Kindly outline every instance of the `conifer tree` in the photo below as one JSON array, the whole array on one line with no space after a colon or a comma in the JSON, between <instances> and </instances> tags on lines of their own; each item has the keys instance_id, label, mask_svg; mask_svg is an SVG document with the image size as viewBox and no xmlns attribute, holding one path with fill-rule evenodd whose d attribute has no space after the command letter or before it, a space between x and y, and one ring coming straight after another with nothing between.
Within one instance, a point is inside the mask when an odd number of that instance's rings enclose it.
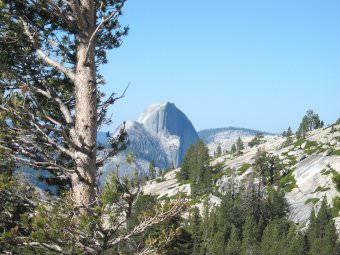
<instances>
[{"instance_id":1,"label":"conifer tree","mask_svg":"<svg viewBox=\"0 0 340 255\"><path fill-rule=\"evenodd\" d=\"M332 215L331 210L327 204L326 197L322 201L321 206L316 216L313 209L310 218L310 223L307 232L307 237L309 249L309 254L314 255L318 254L323 255L330 254L328 255L333 255L337 254L339 246L338 246L336 230L334 224L334 220L332 219Z\"/></svg>"},{"instance_id":2,"label":"conifer tree","mask_svg":"<svg viewBox=\"0 0 340 255\"><path fill-rule=\"evenodd\" d=\"M230 238L227 245L226 250L226 255L239 255L240 253L240 249L241 243L238 236L238 232L235 226L236 225L232 225L231 231Z\"/></svg>"},{"instance_id":3,"label":"conifer tree","mask_svg":"<svg viewBox=\"0 0 340 255\"><path fill-rule=\"evenodd\" d=\"M291 145L293 142L292 134L293 135L290 125L287 130L286 134L285 138L286 136L286 141L284 142L282 146L285 147Z\"/></svg>"},{"instance_id":4,"label":"conifer tree","mask_svg":"<svg viewBox=\"0 0 340 255\"><path fill-rule=\"evenodd\" d=\"M240 254L243 255L254 255L259 254L258 248L259 250L257 239L256 240L257 234L257 226L253 216L248 216L243 226L242 235L242 242Z\"/></svg>"},{"instance_id":5,"label":"conifer tree","mask_svg":"<svg viewBox=\"0 0 340 255\"><path fill-rule=\"evenodd\" d=\"M280 175L280 171L282 170L283 166L278 156L271 154L268 153L264 150L259 149L256 154L255 157L255 162L253 163L253 167L255 171L259 174L261 181L261 182L264 186L268 182L271 186L278 179Z\"/></svg>"},{"instance_id":6,"label":"conifer tree","mask_svg":"<svg viewBox=\"0 0 340 255\"><path fill-rule=\"evenodd\" d=\"M253 147L262 143L262 140L264 136L263 137L263 133L259 132L257 132L255 136L248 144L250 147Z\"/></svg>"},{"instance_id":7,"label":"conifer tree","mask_svg":"<svg viewBox=\"0 0 340 255\"><path fill-rule=\"evenodd\" d=\"M242 137L238 137L237 141L236 142L236 150L238 154L240 154L244 148L244 144L241 138Z\"/></svg>"},{"instance_id":8,"label":"conifer tree","mask_svg":"<svg viewBox=\"0 0 340 255\"><path fill-rule=\"evenodd\" d=\"M149 167L149 173L148 171L149 177L150 181L151 180L155 178L156 178L156 173L155 164L154 160L151 160Z\"/></svg>"},{"instance_id":9,"label":"conifer tree","mask_svg":"<svg viewBox=\"0 0 340 255\"><path fill-rule=\"evenodd\" d=\"M318 114L314 113L314 111L312 110L308 110L306 114L303 118L298 129L296 134L298 139L298 140L303 139L305 139L307 132L316 129L320 128L322 125Z\"/></svg>"},{"instance_id":10,"label":"conifer tree","mask_svg":"<svg viewBox=\"0 0 340 255\"><path fill-rule=\"evenodd\" d=\"M267 195L264 199L262 206L263 206L262 211L262 216L264 220L268 222L270 220L277 218L284 218L288 215L289 211L289 206L284 193L282 190L270 189Z\"/></svg>"},{"instance_id":11,"label":"conifer tree","mask_svg":"<svg viewBox=\"0 0 340 255\"><path fill-rule=\"evenodd\" d=\"M222 154L222 149L220 143L219 143L216 150L216 154L215 157L220 157Z\"/></svg>"},{"instance_id":12,"label":"conifer tree","mask_svg":"<svg viewBox=\"0 0 340 255\"><path fill-rule=\"evenodd\" d=\"M287 224L286 223L285 219L283 219L277 218L277 219L270 221L263 233L262 239L261 242L261 255L272 255L281 254L281 252L287 247L284 247L284 243L283 241L285 237Z\"/></svg>"},{"instance_id":13,"label":"conifer tree","mask_svg":"<svg viewBox=\"0 0 340 255\"><path fill-rule=\"evenodd\" d=\"M179 173L180 179L185 180L191 180L192 182L191 186L192 190L192 195L195 196L199 194L204 194L210 192L212 184L211 174L211 170L209 164L209 152L207 146L200 139L197 143L190 146L185 156L183 164Z\"/></svg>"},{"instance_id":14,"label":"conifer tree","mask_svg":"<svg viewBox=\"0 0 340 255\"><path fill-rule=\"evenodd\" d=\"M231 148L230 153L232 154L236 153L237 149L235 144L233 144Z\"/></svg>"},{"instance_id":15,"label":"conifer tree","mask_svg":"<svg viewBox=\"0 0 340 255\"><path fill-rule=\"evenodd\" d=\"M291 137L292 135L292 130L290 126L289 126L287 130L287 137Z\"/></svg>"},{"instance_id":16,"label":"conifer tree","mask_svg":"<svg viewBox=\"0 0 340 255\"><path fill-rule=\"evenodd\" d=\"M201 241L202 237L201 228L201 219L199 209L196 207L194 207L192 213L191 217L191 221L190 225L193 243L193 249L192 254L199 254L200 250Z\"/></svg>"},{"instance_id":17,"label":"conifer tree","mask_svg":"<svg viewBox=\"0 0 340 255\"><path fill-rule=\"evenodd\" d=\"M285 242L283 250L284 254L291 255L302 255L306 254L306 245L304 236L298 232L296 226L292 223L290 223L290 226L284 242Z\"/></svg>"},{"instance_id":18,"label":"conifer tree","mask_svg":"<svg viewBox=\"0 0 340 255\"><path fill-rule=\"evenodd\" d=\"M8 120L2 128L7 136L0 139L0 145L16 163L21 163L36 168L45 168L62 178L71 179L73 200L81 213L88 213L96 200L98 177L97 169L108 156L117 154L126 131L121 131L119 136L112 140L113 147L109 154L97 159L96 130L107 121L105 116L109 106L119 98L113 94L104 99L105 95L100 90L99 86L104 83L98 67L107 62L106 51L121 46L121 40L127 33L128 29L121 26L119 22L125 0L113 1L109 0L97 1L92 0L70 1L47 0L43 1L15 1L5 0L0 2L0 50L1 54L0 73L0 85L3 92L0 108Z\"/></svg>"}]
</instances>

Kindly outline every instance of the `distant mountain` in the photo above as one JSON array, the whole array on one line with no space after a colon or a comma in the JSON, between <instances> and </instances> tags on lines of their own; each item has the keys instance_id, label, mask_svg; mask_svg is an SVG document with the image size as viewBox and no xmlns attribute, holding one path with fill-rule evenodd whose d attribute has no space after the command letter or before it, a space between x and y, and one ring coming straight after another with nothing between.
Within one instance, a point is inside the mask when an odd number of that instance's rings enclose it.
<instances>
[{"instance_id":1,"label":"distant mountain","mask_svg":"<svg viewBox=\"0 0 340 255\"><path fill-rule=\"evenodd\" d=\"M221 145L223 151L231 149L232 144L234 144L239 136L246 143L250 141L256 134L258 132L271 136L273 134L266 132L251 129L234 127L227 127L223 128L207 129L198 132L199 138L204 141L207 145L211 154L213 154L216 149L218 145Z\"/></svg>"},{"instance_id":2,"label":"distant mountain","mask_svg":"<svg viewBox=\"0 0 340 255\"><path fill-rule=\"evenodd\" d=\"M120 167L120 174L132 174L133 168L124 161L128 152L132 152L136 157L136 165L140 170L147 171L151 160L155 160L155 165L160 168L166 168L173 162L175 168L182 163L185 154L190 145L196 142L199 138L197 133L191 122L182 111L181 111L172 103L165 103L152 105L145 109L138 119L138 121L128 121L126 124L126 129L128 136L129 143L126 150L118 155L107 160L101 170L103 174L102 180L105 179L108 173L115 170L118 164ZM98 135L98 143L106 147L104 150L109 149L107 140L109 139L105 133L101 132Z\"/></svg>"}]
</instances>

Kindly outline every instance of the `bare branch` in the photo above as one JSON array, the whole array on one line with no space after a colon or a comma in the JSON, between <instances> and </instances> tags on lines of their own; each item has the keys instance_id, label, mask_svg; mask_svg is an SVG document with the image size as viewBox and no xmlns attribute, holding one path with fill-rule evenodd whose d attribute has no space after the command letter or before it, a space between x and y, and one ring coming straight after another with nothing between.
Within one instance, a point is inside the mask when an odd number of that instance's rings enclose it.
<instances>
[{"instance_id":1,"label":"bare branch","mask_svg":"<svg viewBox=\"0 0 340 255\"><path fill-rule=\"evenodd\" d=\"M118 134L110 139L111 148L109 151L105 151L103 156L99 159L96 162L96 166L98 167L102 166L103 162L110 157L112 157L116 155L122 148L125 144L126 132L125 125L125 121L120 129Z\"/></svg>"},{"instance_id":2,"label":"bare branch","mask_svg":"<svg viewBox=\"0 0 340 255\"><path fill-rule=\"evenodd\" d=\"M164 212L157 212L156 215L151 217L147 218L138 225L129 233L123 236L121 236L110 241L109 244L111 247L123 241L130 239L130 238L139 234L146 230L146 229L156 225L172 217L177 215L183 211L185 207L185 203L183 201L179 200L174 203L174 204L168 211Z\"/></svg>"},{"instance_id":3,"label":"bare branch","mask_svg":"<svg viewBox=\"0 0 340 255\"><path fill-rule=\"evenodd\" d=\"M70 111L68 108L59 97L55 96L52 96L51 92L48 90L46 91L39 88L33 87L32 88L32 89L43 95L49 99L51 99L55 101L59 106L59 108L63 115L66 121L66 123L70 124L73 123L73 119Z\"/></svg>"},{"instance_id":4,"label":"bare branch","mask_svg":"<svg viewBox=\"0 0 340 255\"><path fill-rule=\"evenodd\" d=\"M101 22L100 22L91 36L89 41L85 56L85 61L86 63L87 59L90 48L91 47L96 36L101 27L106 23L112 18L113 18L115 14L119 13L119 11L117 9L115 10L105 18L103 17Z\"/></svg>"},{"instance_id":5,"label":"bare branch","mask_svg":"<svg viewBox=\"0 0 340 255\"><path fill-rule=\"evenodd\" d=\"M130 81L128 84L121 95L117 97L114 96L117 94L113 93L100 105L100 110L98 114L98 118L97 123L99 127L103 122L105 118L105 116L107 112L108 107L113 104L118 100L124 98L127 90L129 87L131 83Z\"/></svg>"},{"instance_id":6,"label":"bare branch","mask_svg":"<svg viewBox=\"0 0 340 255\"><path fill-rule=\"evenodd\" d=\"M42 167L47 170L57 170L62 171L62 172L67 174L71 174L75 172L74 170L69 169L57 164L51 160L40 161L32 160L32 158L28 158L21 157L14 155L17 153L14 150L1 144L0 143L0 148L1 148L12 153L8 156L17 162L21 162L23 164L30 166L34 168L42 168ZM23 151L19 151L23 156L28 157L30 153L26 153Z\"/></svg>"},{"instance_id":7,"label":"bare branch","mask_svg":"<svg viewBox=\"0 0 340 255\"><path fill-rule=\"evenodd\" d=\"M56 252L60 254L64 254L65 255L70 254L65 252L64 252L60 246L56 245L50 245L45 243L33 242L28 242L30 243L24 242L23 245L25 246L36 247L45 248L51 251Z\"/></svg>"}]
</instances>

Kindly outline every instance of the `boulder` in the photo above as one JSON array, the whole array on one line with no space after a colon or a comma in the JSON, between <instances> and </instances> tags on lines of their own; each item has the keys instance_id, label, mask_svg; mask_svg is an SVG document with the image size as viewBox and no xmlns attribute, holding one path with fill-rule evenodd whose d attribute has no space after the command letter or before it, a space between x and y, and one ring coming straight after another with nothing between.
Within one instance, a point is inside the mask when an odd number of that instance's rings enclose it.
<instances>
[{"instance_id":1,"label":"boulder","mask_svg":"<svg viewBox=\"0 0 340 255\"><path fill-rule=\"evenodd\" d=\"M302 149L304 149L306 147L307 143L308 142L305 142L301 144L300 147Z\"/></svg>"},{"instance_id":2,"label":"boulder","mask_svg":"<svg viewBox=\"0 0 340 255\"><path fill-rule=\"evenodd\" d=\"M330 142L331 147L332 146L335 146L337 144L337 140L336 139L332 139Z\"/></svg>"},{"instance_id":3,"label":"boulder","mask_svg":"<svg viewBox=\"0 0 340 255\"><path fill-rule=\"evenodd\" d=\"M331 149L327 149L323 154L324 157L329 156L332 154L333 150Z\"/></svg>"},{"instance_id":4,"label":"boulder","mask_svg":"<svg viewBox=\"0 0 340 255\"><path fill-rule=\"evenodd\" d=\"M303 154L304 155L299 156L297 159L298 163L299 162L307 158L307 155Z\"/></svg>"},{"instance_id":5,"label":"boulder","mask_svg":"<svg viewBox=\"0 0 340 255\"><path fill-rule=\"evenodd\" d=\"M297 151L289 151L288 154L290 156L295 156L297 153Z\"/></svg>"}]
</instances>

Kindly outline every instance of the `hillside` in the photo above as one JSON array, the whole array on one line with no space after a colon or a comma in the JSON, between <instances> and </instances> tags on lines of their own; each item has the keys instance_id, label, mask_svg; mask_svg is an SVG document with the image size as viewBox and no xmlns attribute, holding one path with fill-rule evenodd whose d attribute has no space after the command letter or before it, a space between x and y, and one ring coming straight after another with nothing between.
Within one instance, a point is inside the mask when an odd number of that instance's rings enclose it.
<instances>
[{"instance_id":1,"label":"hillside","mask_svg":"<svg viewBox=\"0 0 340 255\"><path fill-rule=\"evenodd\" d=\"M251 148L247 147L240 156L226 155L211 160L210 164L214 173L213 177L215 186L222 194L226 191L234 174L236 187L240 187L246 184L248 179L253 173L252 163L254 162L254 156L259 148L263 148L269 152L279 156L285 164L285 170L288 174L280 180L280 185L286 192L286 197L290 205L290 219L301 226L305 226L308 220L312 208L318 209L321 203L321 199L325 196L329 204L332 205L335 198L340 196L339 189L332 180L333 175L340 172L340 125L319 129L309 132L305 140L297 142L295 137L292 145L282 148L282 144L286 138L279 136L266 136L263 144ZM180 184L176 179L176 172L180 170L177 169L167 174L163 182L158 181L154 181L147 184L144 189L146 193L155 194L161 196L173 196L178 192L183 192L190 195L190 184ZM213 204L218 205L219 198L211 195L210 198L214 200ZM340 229L340 217L335 218L338 231Z\"/></svg>"}]
</instances>

